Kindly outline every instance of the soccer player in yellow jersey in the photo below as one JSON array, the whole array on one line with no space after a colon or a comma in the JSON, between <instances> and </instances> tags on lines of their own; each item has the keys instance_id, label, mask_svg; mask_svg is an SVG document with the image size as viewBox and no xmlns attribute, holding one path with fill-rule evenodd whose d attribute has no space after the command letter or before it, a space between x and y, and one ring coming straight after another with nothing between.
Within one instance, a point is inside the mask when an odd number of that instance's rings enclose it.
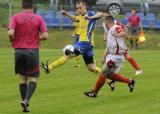
<instances>
[{"instance_id":1,"label":"soccer player in yellow jersey","mask_svg":"<svg viewBox=\"0 0 160 114\"><path fill-rule=\"evenodd\" d=\"M74 21L79 23L79 33L78 38L79 36L79 42L77 42L77 45L74 45L74 53L77 57L80 53L82 55L87 68L88 68L88 70L93 72L96 73L101 73L101 69L95 66L97 65L94 62L93 55L94 57L93 48L94 43L93 40L93 32L95 27L96 19L86 19L87 16L91 16L95 15L95 12L93 11L87 11L86 8L86 3L82 0L76 2L76 9L80 15L79 16L75 16L69 13L70 12L62 11L62 13L63 15L68 17ZM48 65L48 63L44 64L42 61L41 65L42 67L46 72L47 73L51 72L49 71L51 70L61 65L62 65L67 62L70 57L71 56L68 56L70 51L68 49L66 53L65 51L65 55L52 63Z\"/></svg>"}]
</instances>

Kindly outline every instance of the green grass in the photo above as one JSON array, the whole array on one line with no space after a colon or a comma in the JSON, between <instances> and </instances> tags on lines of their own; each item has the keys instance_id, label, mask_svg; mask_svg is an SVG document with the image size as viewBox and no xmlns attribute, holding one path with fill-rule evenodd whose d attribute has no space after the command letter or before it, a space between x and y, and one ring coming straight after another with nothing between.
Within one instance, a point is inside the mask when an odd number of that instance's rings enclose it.
<instances>
[{"instance_id":1,"label":"green grass","mask_svg":"<svg viewBox=\"0 0 160 114\"><path fill-rule=\"evenodd\" d=\"M86 68L81 58L81 68L73 68L74 60L69 61L68 63L58 68L53 71L48 75L41 72L41 76L39 79L38 87L30 103L32 110L31 114L130 114L160 114L160 107L159 103L160 95L160 88L159 84L160 80L159 73L160 75L159 62L160 51L130 51L131 55L135 58L142 68L143 70L143 75L139 76L134 76L135 71L126 60L124 66L120 72L128 77L132 77L136 79L136 87L134 93L130 95L127 85L119 83L116 84L116 88L115 92L111 92L106 84L100 92L98 97L94 99L84 96L83 92L92 88L96 81L97 75L96 75L86 70ZM14 60L13 56L14 54L13 49L9 48L1 48L0 51L0 84L0 114L21 114L20 100L20 96L18 90L18 83L19 81L18 76L14 76ZM46 59L54 60L63 54L60 49L40 49L41 55L41 60L48 60ZM101 56L104 50L105 49L96 49L95 54L96 52L95 58L97 61L98 66L103 67L100 63Z\"/></svg>"}]
</instances>

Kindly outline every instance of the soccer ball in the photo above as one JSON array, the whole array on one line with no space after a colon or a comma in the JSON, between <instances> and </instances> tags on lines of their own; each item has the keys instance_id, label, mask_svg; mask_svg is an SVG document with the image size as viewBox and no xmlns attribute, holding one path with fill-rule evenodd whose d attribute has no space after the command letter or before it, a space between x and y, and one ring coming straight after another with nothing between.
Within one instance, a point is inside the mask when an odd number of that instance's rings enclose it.
<instances>
[{"instance_id":1,"label":"soccer ball","mask_svg":"<svg viewBox=\"0 0 160 114\"><path fill-rule=\"evenodd\" d=\"M74 52L74 47L71 45L66 45L63 50L63 53L67 56L71 57L75 55Z\"/></svg>"}]
</instances>

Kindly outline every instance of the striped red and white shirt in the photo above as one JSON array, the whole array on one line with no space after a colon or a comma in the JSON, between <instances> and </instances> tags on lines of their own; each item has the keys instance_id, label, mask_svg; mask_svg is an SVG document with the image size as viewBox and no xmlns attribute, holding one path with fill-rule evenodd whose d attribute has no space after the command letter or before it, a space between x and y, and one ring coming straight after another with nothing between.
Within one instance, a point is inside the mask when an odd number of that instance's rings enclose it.
<instances>
[{"instance_id":1,"label":"striped red and white shirt","mask_svg":"<svg viewBox=\"0 0 160 114\"><path fill-rule=\"evenodd\" d=\"M115 20L114 19L114 23L119 26L120 26L124 29L127 27L120 22L121 21ZM103 29L106 34L108 34L108 30L109 31L106 27L105 22L103 22L102 25Z\"/></svg>"},{"instance_id":2,"label":"striped red and white shirt","mask_svg":"<svg viewBox=\"0 0 160 114\"><path fill-rule=\"evenodd\" d=\"M127 48L126 43L125 45L124 38L122 37L116 37L113 35L115 31L118 33L119 33L124 30L121 26L115 25L113 26L112 26L108 32L107 39L107 43L106 44L110 54L118 55L119 54L124 54L126 52Z\"/></svg>"}]
</instances>

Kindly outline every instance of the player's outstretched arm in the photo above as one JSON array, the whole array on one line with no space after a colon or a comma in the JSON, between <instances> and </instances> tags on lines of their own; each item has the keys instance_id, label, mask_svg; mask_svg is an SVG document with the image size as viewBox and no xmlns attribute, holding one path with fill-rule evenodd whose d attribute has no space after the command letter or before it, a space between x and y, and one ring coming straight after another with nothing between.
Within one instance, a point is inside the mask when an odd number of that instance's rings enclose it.
<instances>
[{"instance_id":1,"label":"player's outstretched arm","mask_svg":"<svg viewBox=\"0 0 160 114\"><path fill-rule=\"evenodd\" d=\"M89 17L88 15L87 18L89 19L99 19L103 17L104 17L104 13L102 12L98 12L94 15Z\"/></svg>"},{"instance_id":2,"label":"player's outstretched arm","mask_svg":"<svg viewBox=\"0 0 160 114\"><path fill-rule=\"evenodd\" d=\"M91 16L87 16L88 19L100 19L100 18L108 16L108 14L103 12L97 12L95 15Z\"/></svg>"},{"instance_id":3,"label":"player's outstretched arm","mask_svg":"<svg viewBox=\"0 0 160 114\"><path fill-rule=\"evenodd\" d=\"M61 10L62 15L69 17L71 20L76 21L77 21L76 18L77 17L73 15L68 12L63 10L62 12Z\"/></svg>"}]
</instances>

